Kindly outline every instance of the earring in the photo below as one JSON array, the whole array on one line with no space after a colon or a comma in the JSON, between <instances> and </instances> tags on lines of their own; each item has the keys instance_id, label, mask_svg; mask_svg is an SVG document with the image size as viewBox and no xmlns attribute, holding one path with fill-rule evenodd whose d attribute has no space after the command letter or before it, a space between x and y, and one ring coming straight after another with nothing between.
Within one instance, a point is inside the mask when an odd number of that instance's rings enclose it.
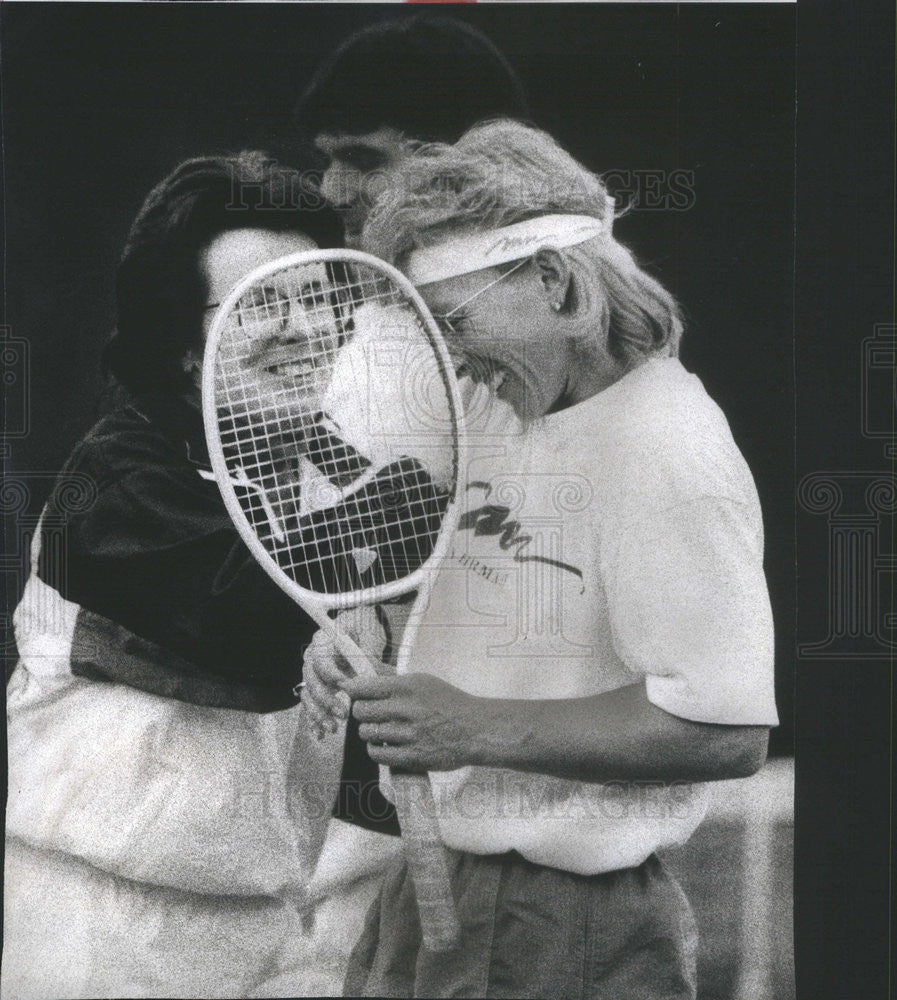
<instances>
[{"instance_id":1,"label":"earring","mask_svg":"<svg viewBox=\"0 0 897 1000\"><path fill-rule=\"evenodd\" d=\"M562 308L562 303L559 301L552 302L552 307L555 312L560 312Z\"/></svg>"}]
</instances>

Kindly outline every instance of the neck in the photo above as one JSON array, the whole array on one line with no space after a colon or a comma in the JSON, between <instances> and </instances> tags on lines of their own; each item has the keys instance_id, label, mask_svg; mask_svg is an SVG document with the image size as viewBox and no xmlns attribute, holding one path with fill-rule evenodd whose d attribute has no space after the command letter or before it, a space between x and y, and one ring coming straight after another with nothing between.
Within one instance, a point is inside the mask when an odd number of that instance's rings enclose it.
<instances>
[{"instance_id":1,"label":"neck","mask_svg":"<svg viewBox=\"0 0 897 1000\"><path fill-rule=\"evenodd\" d=\"M547 413L554 413L584 401L612 386L643 362L627 363L614 361L604 366L589 365L583 358L581 363L576 366L574 372L568 379L563 390Z\"/></svg>"}]
</instances>

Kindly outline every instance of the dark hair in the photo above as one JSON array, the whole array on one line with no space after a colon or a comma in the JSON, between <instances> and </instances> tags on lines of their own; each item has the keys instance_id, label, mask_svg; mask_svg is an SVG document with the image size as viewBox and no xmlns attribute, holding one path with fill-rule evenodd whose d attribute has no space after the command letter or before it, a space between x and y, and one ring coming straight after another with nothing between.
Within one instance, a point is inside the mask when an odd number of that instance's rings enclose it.
<instances>
[{"instance_id":1,"label":"dark hair","mask_svg":"<svg viewBox=\"0 0 897 1000\"><path fill-rule=\"evenodd\" d=\"M417 15L370 25L348 37L321 65L296 107L297 124L307 137L324 132L363 134L388 125L415 139L453 143L475 122L494 117L528 118L529 112L521 82L503 55L487 37L471 25L451 18Z\"/></svg>"},{"instance_id":2,"label":"dark hair","mask_svg":"<svg viewBox=\"0 0 897 1000\"><path fill-rule=\"evenodd\" d=\"M245 151L238 154L197 158L185 161L151 191L133 222L116 274L117 327L103 354L104 370L129 392L181 392L186 386L181 360L190 347L199 347L207 291L198 263L200 253L217 235L233 229L252 228L280 231L302 231L322 247L339 246L340 228L337 217L325 205L307 176L260 151Z\"/></svg>"}]
</instances>

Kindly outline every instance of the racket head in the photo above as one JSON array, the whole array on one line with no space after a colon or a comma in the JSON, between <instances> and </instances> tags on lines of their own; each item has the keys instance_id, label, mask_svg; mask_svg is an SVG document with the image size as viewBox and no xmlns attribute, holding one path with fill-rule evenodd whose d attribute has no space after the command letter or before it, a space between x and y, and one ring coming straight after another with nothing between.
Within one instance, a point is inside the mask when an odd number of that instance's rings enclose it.
<instances>
[{"instance_id":1,"label":"racket head","mask_svg":"<svg viewBox=\"0 0 897 1000\"><path fill-rule=\"evenodd\" d=\"M438 327L419 294L400 271L371 255L351 250L314 250L289 255L256 268L234 286L215 314L206 341L202 380L203 419L211 464L226 507L243 541L271 578L295 600L334 609L384 601L423 587L444 555L460 513L458 486L465 460L462 402L450 355Z\"/></svg>"}]
</instances>

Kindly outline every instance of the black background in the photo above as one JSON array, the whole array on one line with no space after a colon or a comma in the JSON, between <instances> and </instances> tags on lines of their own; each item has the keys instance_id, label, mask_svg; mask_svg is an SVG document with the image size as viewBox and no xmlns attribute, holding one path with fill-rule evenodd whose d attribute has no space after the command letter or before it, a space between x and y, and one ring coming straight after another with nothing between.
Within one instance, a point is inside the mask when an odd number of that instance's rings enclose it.
<instances>
[{"instance_id":1,"label":"black background","mask_svg":"<svg viewBox=\"0 0 897 1000\"><path fill-rule=\"evenodd\" d=\"M477 24L502 48L524 80L536 120L595 171L692 171L695 197L687 211L637 209L618 223L617 234L680 299L689 318L682 356L720 403L757 480L767 528L766 566L777 625L777 698L783 724L774 736L773 751L788 752L797 743L796 942L800 997L815 1000L887 996L890 748L890 667L888 661L800 662L796 647L825 633L827 535L824 519L810 517L795 505L795 482L808 472L884 467L882 443L860 435L861 342L879 324L893 322L893 6L833 2L797 5L503 5L438 7ZM3 127L6 243L4 322L30 353L29 433L11 440L7 475L33 478L30 504L37 510L47 490L32 474L55 471L96 414L98 351L112 326L112 270L129 223L149 187L186 155L262 145L289 158L295 148L289 110L319 58L352 29L381 17L408 16L399 5L16 5L3 7ZM799 100L795 133L795 57Z\"/></svg>"}]
</instances>

